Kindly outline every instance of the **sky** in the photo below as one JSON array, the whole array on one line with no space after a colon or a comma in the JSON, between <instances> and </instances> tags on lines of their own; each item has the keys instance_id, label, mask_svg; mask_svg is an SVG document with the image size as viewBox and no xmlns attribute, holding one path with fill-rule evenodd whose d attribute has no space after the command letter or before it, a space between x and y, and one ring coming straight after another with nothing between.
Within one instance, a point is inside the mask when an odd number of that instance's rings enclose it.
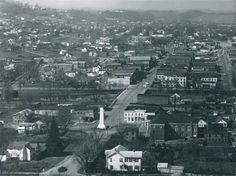
<instances>
[{"instance_id":1,"label":"sky","mask_svg":"<svg viewBox=\"0 0 236 176\"><path fill-rule=\"evenodd\" d=\"M236 11L236 0L18 0L18 1L31 3L32 4L36 3L41 6L65 9L117 9L121 9L144 10L198 10L202 10L225 11Z\"/></svg>"}]
</instances>

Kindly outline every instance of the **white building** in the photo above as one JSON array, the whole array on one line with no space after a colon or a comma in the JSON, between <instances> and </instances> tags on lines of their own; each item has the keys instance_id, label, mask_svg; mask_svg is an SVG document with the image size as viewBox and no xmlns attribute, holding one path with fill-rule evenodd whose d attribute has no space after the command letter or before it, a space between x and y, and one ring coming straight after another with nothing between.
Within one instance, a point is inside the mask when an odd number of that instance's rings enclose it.
<instances>
[{"instance_id":1,"label":"white building","mask_svg":"<svg viewBox=\"0 0 236 176\"><path fill-rule=\"evenodd\" d=\"M165 87L174 87L178 86L182 87L186 87L187 83L187 76L186 76L187 74L183 71L173 71L161 70L163 71L158 71L156 75L156 79L161 81L162 86Z\"/></svg>"},{"instance_id":2,"label":"white building","mask_svg":"<svg viewBox=\"0 0 236 176\"><path fill-rule=\"evenodd\" d=\"M168 163L158 163L157 165L157 169L161 174L165 174L175 176L182 176L184 171L184 166L169 165Z\"/></svg>"},{"instance_id":3,"label":"white building","mask_svg":"<svg viewBox=\"0 0 236 176\"><path fill-rule=\"evenodd\" d=\"M129 109L127 108L124 112L124 122L129 123L140 123L146 121L147 121L147 116L151 115L155 115L155 112L148 112L145 110L133 109L135 110Z\"/></svg>"},{"instance_id":4,"label":"white building","mask_svg":"<svg viewBox=\"0 0 236 176\"><path fill-rule=\"evenodd\" d=\"M114 171L141 171L141 165L142 155L142 151L128 151L128 149L121 145L119 145L114 148L110 150L105 150L106 160L106 165L107 169Z\"/></svg>"},{"instance_id":5,"label":"white building","mask_svg":"<svg viewBox=\"0 0 236 176\"><path fill-rule=\"evenodd\" d=\"M7 149L6 152L7 159L14 158L14 159L18 159L22 161L30 161L31 159L31 153L30 149L26 147L27 142L14 142L10 144Z\"/></svg>"},{"instance_id":6,"label":"white building","mask_svg":"<svg viewBox=\"0 0 236 176\"><path fill-rule=\"evenodd\" d=\"M122 78L108 78L108 81L107 79L108 84L112 85L121 86L129 86L130 84L130 77L126 77Z\"/></svg>"}]
</instances>

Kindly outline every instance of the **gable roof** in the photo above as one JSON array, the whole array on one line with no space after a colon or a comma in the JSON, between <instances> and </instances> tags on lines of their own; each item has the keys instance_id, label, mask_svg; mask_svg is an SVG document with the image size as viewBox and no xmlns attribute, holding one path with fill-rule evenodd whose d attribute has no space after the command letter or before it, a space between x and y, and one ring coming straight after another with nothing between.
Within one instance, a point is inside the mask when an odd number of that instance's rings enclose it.
<instances>
[{"instance_id":1,"label":"gable roof","mask_svg":"<svg viewBox=\"0 0 236 176\"><path fill-rule=\"evenodd\" d=\"M110 150L105 150L105 156L106 154L108 158L109 157L114 154L117 153L121 152L122 151L127 151L129 150L125 147L121 145L117 145L117 146Z\"/></svg>"},{"instance_id":2,"label":"gable roof","mask_svg":"<svg viewBox=\"0 0 236 176\"><path fill-rule=\"evenodd\" d=\"M26 141L15 141L13 142L8 145L8 149L18 149L19 150L24 148L28 142Z\"/></svg>"},{"instance_id":3,"label":"gable roof","mask_svg":"<svg viewBox=\"0 0 236 176\"><path fill-rule=\"evenodd\" d=\"M144 152L140 151L121 151L120 153L123 157L128 158L142 158L142 153Z\"/></svg>"}]
</instances>

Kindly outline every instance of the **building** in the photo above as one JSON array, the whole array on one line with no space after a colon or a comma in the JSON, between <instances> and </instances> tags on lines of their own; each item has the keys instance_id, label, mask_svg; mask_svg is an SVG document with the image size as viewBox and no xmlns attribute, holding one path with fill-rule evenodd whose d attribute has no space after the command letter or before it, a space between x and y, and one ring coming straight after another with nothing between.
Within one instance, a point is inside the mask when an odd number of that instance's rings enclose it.
<instances>
[{"instance_id":1,"label":"building","mask_svg":"<svg viewBox=\"0 0 236 176\"><path fill-rule=\"evenodd\" d=\"M105 150L106 160L106 168L112 171L141 171L141 164L143 151L129 151L128 149L121 145L119 145L114 148L110 150Z\"/></svg>"},{"instance_id":2,"label":"building","mask_svg":"<svg viewBox=\"0 0 236 176\"><path fill-rule=\"evenodd\" d=\"M162 113L159 114L154 117L151 117L150 124L149 123L150 133L150 137L152 141L152 142L157 143L163 142L168 140L184 138L188 138L197 137L198 133L198 119L196 119L192 117L185 113L177 112L173 112L172 114Z\"/></svg>"},{"instance_id":3,"label":"building","mask_svg":"<svg viewBox=\"0 0 236 176\"><path fill-rule=\"evenodd\" d=\"M156 75L156 79L161 81L161 86L165 88L169 88L186 87L187 85L187 71L182 69L175 69L169 70L165 69L161 69L157 71Z\"/></svg>"},{"instance_id":4,"label":"building","mask_svg":"<svg viewBox=\"0 0 236 176\"><path fill-rule=\"evenodd\" d=\"M18 134L32 134L36 129L37 128L35 123L19 123L18 128L17 126L17 130Z\"/></svg>"},{"instance_id":5,"label":"building","mask_svg":"<svg viewBox=\"0 0 236 176\"><path fill-rule=\"evenodd\" d=\"M158 163L157 166L157 170L162 174L166 174L174 176L182 176L184 172L184 166L169 165L168 163Z\"/></svg>"},{"instance_id":6,"label":"building","mask_svg":"<svg viewBox=\"0 0 236 176\"><path fill-rule=\"evenodd\" d=\"M24 109L26 110L23 110L15 114L14 114L12 118L13 118L13 123L23 123L28 121L31 116L32 118L33 113L34 112L29 109Z\"/></svg>"},{"instance_id":7,"label":"building","mask_svg":"<svg viewBox=\"0 0 236 176\"><path fill-rule=\"evenodd\" d=\"M157 106L149 106L141 105L135 104L137 105L131 105L127 107L124 111L124 122L129 123L134 123L139 124L143 122L147 121L147 116L154 115L155 115L155 112L159 110L159 107Z\"/></svg>"},{"instance_id":8,"label":"building","mask_svg":"<svg viewBox=\"0 0 236 176\"><path fill-rule=\"evenodd\" d=\"M10 144L7 148L6 153L7 159L17 159L23 161L30 161L31 159L31 153L30 149L26 147L27 142L19 141L21 142L16 141L18 142L14 142Z\"/></svg>"},{"instance_id":9,"label":"building","mask_svg":"<svg viewBox=\"0 0 236 176\"><path fill-rule=\"evenodd\" d=\"M228 145L230 141L229 139L229 135L225 128L220 124L211 124L206 128L205 133L205 139L207 143L207 145Z\"/></svg>"},{"instance_id":10,"label":"building","mask_svg":"<svg viewBox=\"0 0 236 176\"><path fill-rule=\"evenodd\" d=\"M166 124L161 122L158 122L160 123L150 124L150 138L152 141L153 142L157 144L162 143L164 143L167 139L166 128Z\"/></svg>"},{"instance_id":11,"label":"building","mask_svg":"<svg viewBox=\"0 0 236 176\"><path fill-rule=\"evenodd\" d=\"M169 104L169 95L166 93L159 93L156 91L147 90L144 94L138 94L137 99L138 99L137 102L141 104L154 105L165 105Z\"/></svg>"},{"instance_id":12,"label":"building","mask_svg":"<svg viewBox=\"0 0 236 176\"><path fill-rule=\"evenodd\" d=\"M125 77L123 78L108 78L107 82L109 86L110 85L120 87L128 87L130 84L130 77Z\"/></svg>"},{"instance_id":13,"label":"building","mask_svg":"<svg viewBox=\"0 0 236 176\"><path fill-rule=\"evenodd\" d=\"M70 112L72 115L72 119L74 120L85 121L89 120L90 121L94 119L95 119L96 115L98 118L98 109L96 112L96 108L90 107L82 107L78 108L76 107L72 109L71 108Z\"/></svg>"},{"instance_id":14,"label":"building","mask_svg":"<svg viewBox=\"0 0 236 176\"><path fill-rule=\"evenodd\" d=\"M192 72L190 75L192 83L193 83L193 87L198 88L211 89L216 88L217 84L219 80L219 76L220 77L218 73L199 72Z\"/></svg>"},{"instance_id":15,"label":"building","mask_svg":"<svg viewBox=\"0 0 236 176\"><path fill-rule=\"evenodd\" d=\"M38 109L34 110L34 112L35 115L47 116L51 117L55 117L59 115L59 110L47 109Z\"/></svg>"}]
</instances>

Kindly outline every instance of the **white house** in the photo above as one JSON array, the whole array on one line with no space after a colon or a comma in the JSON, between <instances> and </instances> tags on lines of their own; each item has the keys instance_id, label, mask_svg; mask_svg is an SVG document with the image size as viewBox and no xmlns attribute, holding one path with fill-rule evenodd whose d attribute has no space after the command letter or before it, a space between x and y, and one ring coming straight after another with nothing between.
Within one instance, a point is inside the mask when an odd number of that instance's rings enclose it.
<instances>
[{"instance_id":1,"label":"white house","mask_svg":"<svg viewBox=\"0 0 236 176\"><path fill-rule=\"evenodd\" d=\"M141 167L142 153L144 152L140 151L128 151L128 149L121 145L119 145L114 148L110 150L105 150L106 160L106 165L107 169L114 171L141 171Z\"/></svg>"},{"instance_id":2,"label":"white house","mask_svg":"<svg viewBox=\"0 0 236 176\"><path fill-rule=\"evenodd\" d=\"M198 121L198 127L201 128L205 128L203 127L207 126L207 122L201 119L201 120Z\"/></svg>"},{"instance_id":3,"label":"white house","mask_svg":"<svg viewBox=\"0 0 236 176\"><path fill-rule=\"evenodd\" d=\"M31 159L31 153L30 149L26 147L27 142L14 142L10 144L7 149L6 152L7 159L12 158L18 159L22 161L30 161Z\"/></svg>"},{"instance_id":4,"label":"white house","mask_svg":"<svg viewBox=\"0 0 236 176\"><path fill-rule=\"evenodd\" d=\"M228 126L228 125L227 121L220 117L220 118L217 119L216 122L221 125L223 125L221 126L227 128Z\"/></svg>"}]
</instances>

